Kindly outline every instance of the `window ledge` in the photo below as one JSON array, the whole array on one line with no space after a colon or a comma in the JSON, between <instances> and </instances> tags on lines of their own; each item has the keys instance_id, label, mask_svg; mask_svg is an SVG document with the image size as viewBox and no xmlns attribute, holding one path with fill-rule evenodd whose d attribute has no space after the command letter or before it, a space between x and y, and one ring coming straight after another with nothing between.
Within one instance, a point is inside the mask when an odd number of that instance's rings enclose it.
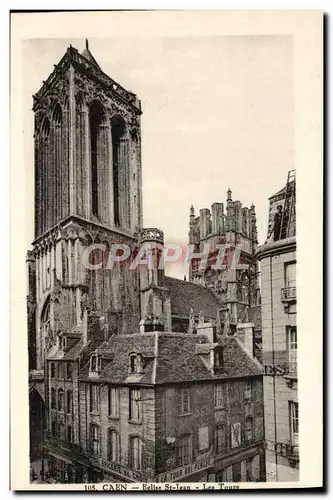
<instances>
[{"instance_id":1,"label":"window ledge","mask_svg":"<svg viewBox=\"0 0 333 500\"><path fill-rule=\"evenodd\" d=\"M90 415L95 416L99 416L99 412L97 411L90 411Z\"/></svg>"},{"instance_id":2,"label":"window ledge","mask_svg":"<svg viewBox=\"0 0 333 500\"><path fill-rule=\"evenodd\" d=\"M128 420L128 423L131 424L138 425L142 425L142 420Z\"/></svg>"},{"instance_id":3,"label":"window ledge","mask_svg":"<svg viewBox=\"0 0 333 500\"><path fill-rule=\"evenodd\" d=\"M119 420L120 418L118 414L118 416L116 415L108 415L108 419L113 420Z\"/></svg>"},{"instance_id":4,"label":"window ledge","mask_svg":"<svg viewBox=\"0 0 333 500\"><path fill-rule=\"evenodd\" d=\"M225 410L225 412L227 408L224 406L214 406L214 410Z\"/></svg>"},{"instance_id":5,"label":"window ledge","mask_svg":"<svg viewBox=\"0 0 333 500\"><path fill-rule=\"evenodd\" d=\"M192 416L193 414L193 412L188 412L190 413L186 413L178 414L178 417Z\"/></svg>"}]
</instances>

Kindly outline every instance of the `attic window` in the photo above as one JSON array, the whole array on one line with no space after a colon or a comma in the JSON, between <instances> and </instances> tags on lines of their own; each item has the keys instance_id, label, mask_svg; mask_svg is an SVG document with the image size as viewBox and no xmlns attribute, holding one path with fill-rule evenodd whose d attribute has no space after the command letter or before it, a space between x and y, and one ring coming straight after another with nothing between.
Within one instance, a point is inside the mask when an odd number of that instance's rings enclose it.
<instances>
[{"instance_id":1,"label":"attic window","mask_svg":"<svg viewBox=\"0 0 333 500\"><path fill-rule=\"evenodd\" d=\"M90 372L95 373L99 373L101 370L101 356L97 353L95 353L91 355L90 360Z\"/></svg>"},{"instance_id":2,"label":"attic window","mask_svg":"<svg viewBox=\"0 0 333 500\"><path fill-rule=\"evenodd\" d=\"M223 360L222 349L221 347L217 347L214 351L214 368L222 368L223 366Z\"/></svg>"},{"instance_id":3,"label":"attic window","mask_svg":"<svg viewBox=\"0 0 333 500\"><path fill-rule=\"evenodd\" d=\"M141 354L137 354L133 353L129 355L129 373L134 374L143 372L142 371L142 359Z\"/></svg>"},{"instance_id":4,"label":"attic window","mask_svg":"<svg viewBox=\"0 0 333 500\"><path fill-rule=\"evenodd\" d=\"M130 357L130 373L137 373L137 369L138 365L137 360L137 355L135 354L131 354Z\"/></svg>"},{"instance_id":5,"label":"attic window","mask_svg":"<svg viewBox=\"0 0 333 500\"><path fill-rule=\"evenodd\" d=\"M67 347L67 339L66 337L62 337L61 342L61 347L62 351L65 351Z\"/></svg>"}]
</instances>

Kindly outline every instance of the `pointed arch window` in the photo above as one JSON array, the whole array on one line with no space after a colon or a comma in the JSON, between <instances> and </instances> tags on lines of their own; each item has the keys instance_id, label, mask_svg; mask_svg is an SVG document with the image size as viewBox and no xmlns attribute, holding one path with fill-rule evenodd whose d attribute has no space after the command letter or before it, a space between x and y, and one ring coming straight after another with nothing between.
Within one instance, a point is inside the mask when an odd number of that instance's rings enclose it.
<instances>
[{"instance_id":1,"label":"pointed arch window","mask_svg":"<svg viewBox=\"0 0 333 500\"><path fill-rule=\"evenodd\" d=\"M111 121L112 147L113 182L113 203L114 221L115 225L120 226L125 222L122 219L121 199L123 196L123 202L128 195L127 176L127 168L126 161L127 151L126 128L126 124L122 117L118 116L114 116ZM126 205L122 208L126 211Z\"/></svg>"},{"instance_id":2,"label":"pointed arch window","mask_svg":"<svg viewBox=\"0 0 333 500\"><path fill-rule=\"evenodd\" d=\"M101 132L102 126L106 124L106 116L103 107L99 101L95 100L90 107L89 112L90 136L90 149L91 171L91 206L92 214L99 218L100 212L100 204L98 188L100 174L99 167L101 163L103 146L102 144L103 138Z\"/></svg>"}]
</instances>

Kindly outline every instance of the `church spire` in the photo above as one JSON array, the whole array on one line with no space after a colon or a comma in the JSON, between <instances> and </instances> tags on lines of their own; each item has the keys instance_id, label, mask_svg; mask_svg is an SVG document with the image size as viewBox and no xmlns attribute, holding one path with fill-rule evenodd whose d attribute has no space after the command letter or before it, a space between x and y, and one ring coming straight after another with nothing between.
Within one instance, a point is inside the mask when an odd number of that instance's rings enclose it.
<instances>
[{"instance_id":1,"label":"church spire","mask_svg":"<svg viewBox=\"0 0 333 500\"><path fill-rule=\"evenodd\" d=\"M87 37L85 40L85 47L83 51L82 50L82 55L88 60L96 67L100 69L100 67L89 49L89 43Z\"/></svg>"}]
</instances>

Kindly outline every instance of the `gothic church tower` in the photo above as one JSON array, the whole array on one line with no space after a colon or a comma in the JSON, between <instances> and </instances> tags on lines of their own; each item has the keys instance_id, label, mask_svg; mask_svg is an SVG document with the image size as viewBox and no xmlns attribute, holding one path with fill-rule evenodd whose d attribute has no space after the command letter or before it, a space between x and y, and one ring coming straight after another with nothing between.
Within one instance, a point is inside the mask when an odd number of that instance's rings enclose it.
<instances>
[{"instance_id":1,"label":"gothic church tower","mask_svg":"<svg viewBox=\"0 0 333 500\"><path fill-rule=\"evenodd\" d=\"M140 318L138 275L126 266L90 271L82 267L81 254L91 243L102 243L108 246L113 243L126 243L133 247L137 241L142 222L140 125L141 105L135 94L126 90L104 73L91 53L87 44L82 54L70 46L51 74L34 97L35 133L35 236L32 252L28 252L28 267L30 287L28 298L29 360L31 369L43 370L46 353L62 332L87 335L87 317L103 318L108 330L107 335L137 331Z\"/></svg>"}]
</instances>

